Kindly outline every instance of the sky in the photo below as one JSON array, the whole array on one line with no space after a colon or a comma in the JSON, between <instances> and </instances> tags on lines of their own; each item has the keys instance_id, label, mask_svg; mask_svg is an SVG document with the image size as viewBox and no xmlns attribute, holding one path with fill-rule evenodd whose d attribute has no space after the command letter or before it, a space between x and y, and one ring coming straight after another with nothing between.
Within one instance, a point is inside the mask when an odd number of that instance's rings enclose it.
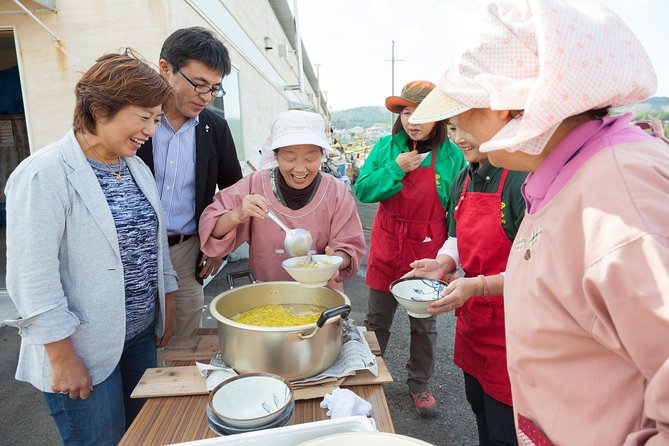
<instances>
[{"instance_id":1,"label":"sky","mask_svg":"<svg viewBox=\"0 0 669 446\"><path fill-rule=\"evenodd\" d=\"M448 44L456 41L463 28L462 17L475 14L487 1L481 0L297 0L300 30L307 53L318 74L321 87L332 111L362 106L384 105L385 98L393 93L399 94L403 85L413 80L425 79L436 83L449 65L453 56ZM669 25L669 0L600 0L621 17L635 33L645 48L655 66L658 79L657 96L669 96L669 45L666 30ZM403 59L395 62L393 90L391 62L392 41L395 42L395 59ZM287 1L293 8L294 0Z\"/></svg>"}]
</instances>

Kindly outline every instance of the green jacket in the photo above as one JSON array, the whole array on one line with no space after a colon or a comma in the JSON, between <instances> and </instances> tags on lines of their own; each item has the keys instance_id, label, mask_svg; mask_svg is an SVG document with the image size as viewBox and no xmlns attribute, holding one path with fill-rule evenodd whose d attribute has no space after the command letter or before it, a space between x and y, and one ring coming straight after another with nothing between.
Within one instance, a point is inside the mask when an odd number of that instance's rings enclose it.
<instances>
[{"instance_id":1,"label":"green jacket","mask_svg":"<svg viewBox=\"0 0 669 446\"><path fill-rule=\"evenodd\" d=\"M357 197L361 202L370 203L379 202L390 198L399 192L402 188L402 181L406 174L399 166L395 160L399 154L410 151L406 143L408 136L402 131L395 135L387 135L381 138L374 146L361 169L354 186ZM435 175L437 191L444 209L449 210L451 183L458 172L467 164L459 148L448 139L437 150L437 159L435 167ZM432 160L431 152L423 161L419 167L430 167ZM450 214L447 218L450 222Z\"/></svg>"}]
</instances>

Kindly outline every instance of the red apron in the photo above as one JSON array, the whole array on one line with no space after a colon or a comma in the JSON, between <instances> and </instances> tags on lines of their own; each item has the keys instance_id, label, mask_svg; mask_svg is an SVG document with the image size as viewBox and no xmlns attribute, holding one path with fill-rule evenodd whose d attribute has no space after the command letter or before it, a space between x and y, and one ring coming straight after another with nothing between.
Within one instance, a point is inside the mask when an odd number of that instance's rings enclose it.
<instances>
[{"instance_id":1,"label":"red apron","mask_svg":"<svg viewBox=\"0 0 669 446\"><path fill-rule=\"evenodd\" d=\"M508 405L512 405L510 383L507 368L505 340L503 296L473 296L455 312L457 317L454 353L454 362L465 372L475 377L480 383L487 394ZM479 275L495 275L505 270L512 243L504 231L501 221L501 194L508 174L508 170L503 170L497 193L466 192L469 176L465 180L460 198L454 212L454 217L457 223L457 239L458 251L465 277L475 277Z\"/></svg>"},{"instance_id":2,"label":"red apron","mask_svg":"<svg viewBox=\"0 0 669 446\"><path fill-rule=\"evenodd\" d=\"M430 167L418 168L406 174L402 182L402 189L392 197L381 202L378 206L372 230L370 251L366 276L366 283L370 289L388 292L390 283L411 270L409 264L415 260L425 258L434 258L447 237L446 212L437 193L435 174L436 150L432 150L432 162Z\"/></svg>"}]
</instances>

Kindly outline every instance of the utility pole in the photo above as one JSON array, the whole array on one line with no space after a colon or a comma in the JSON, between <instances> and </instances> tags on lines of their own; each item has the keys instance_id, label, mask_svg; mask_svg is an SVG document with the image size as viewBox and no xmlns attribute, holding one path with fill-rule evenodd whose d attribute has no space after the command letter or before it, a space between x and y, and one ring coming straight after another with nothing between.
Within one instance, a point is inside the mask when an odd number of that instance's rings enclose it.
<instances>
[{"instance_id":1,"label":"utility pole","mask_svg":"<svg viewBox=\"0 0 669 446\"><path fill-rule=\"evenodd\" d=\"M317 107L316 111L320 113L321 107L321 98L320 79L319 75L321 63L315 63L314 65L316 68L317 85L316 90L316 97Z\"/></svg>"},{"instance_id":2,"label":"utility pole","mask_svg":"<svg viewBox=\"0 0 669 446\"><path fill-rule=\"evenodd\" d=\"M391 59L385 61L391 61L391 96L394 96L395 74L395 62L400 62L405 60L401 59L396 59L395 56L395 44L394 40L392 40L391 55ZM391 129L393 124L394 118L393 114L391 112Z\"/></svg>"}]
</instances>

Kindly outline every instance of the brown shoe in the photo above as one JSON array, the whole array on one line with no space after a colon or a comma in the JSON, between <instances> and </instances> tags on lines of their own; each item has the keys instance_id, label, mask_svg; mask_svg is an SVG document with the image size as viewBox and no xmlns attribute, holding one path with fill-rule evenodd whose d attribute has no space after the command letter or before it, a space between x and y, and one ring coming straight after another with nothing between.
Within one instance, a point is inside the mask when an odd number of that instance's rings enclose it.
<instances>
[{"instance_id":1,"label":"brown shoe","mask_svg":"<svg viewBox=\"0 0 669 446\"><path fill-rule=\"evenodd\" d=\"M421 417L425 418L429 418L437 416L436 401L430 391L416 393L412 392L411 391L411 395L414 401L414 406L417 411Z\"/></svg>"}]
</instances>

